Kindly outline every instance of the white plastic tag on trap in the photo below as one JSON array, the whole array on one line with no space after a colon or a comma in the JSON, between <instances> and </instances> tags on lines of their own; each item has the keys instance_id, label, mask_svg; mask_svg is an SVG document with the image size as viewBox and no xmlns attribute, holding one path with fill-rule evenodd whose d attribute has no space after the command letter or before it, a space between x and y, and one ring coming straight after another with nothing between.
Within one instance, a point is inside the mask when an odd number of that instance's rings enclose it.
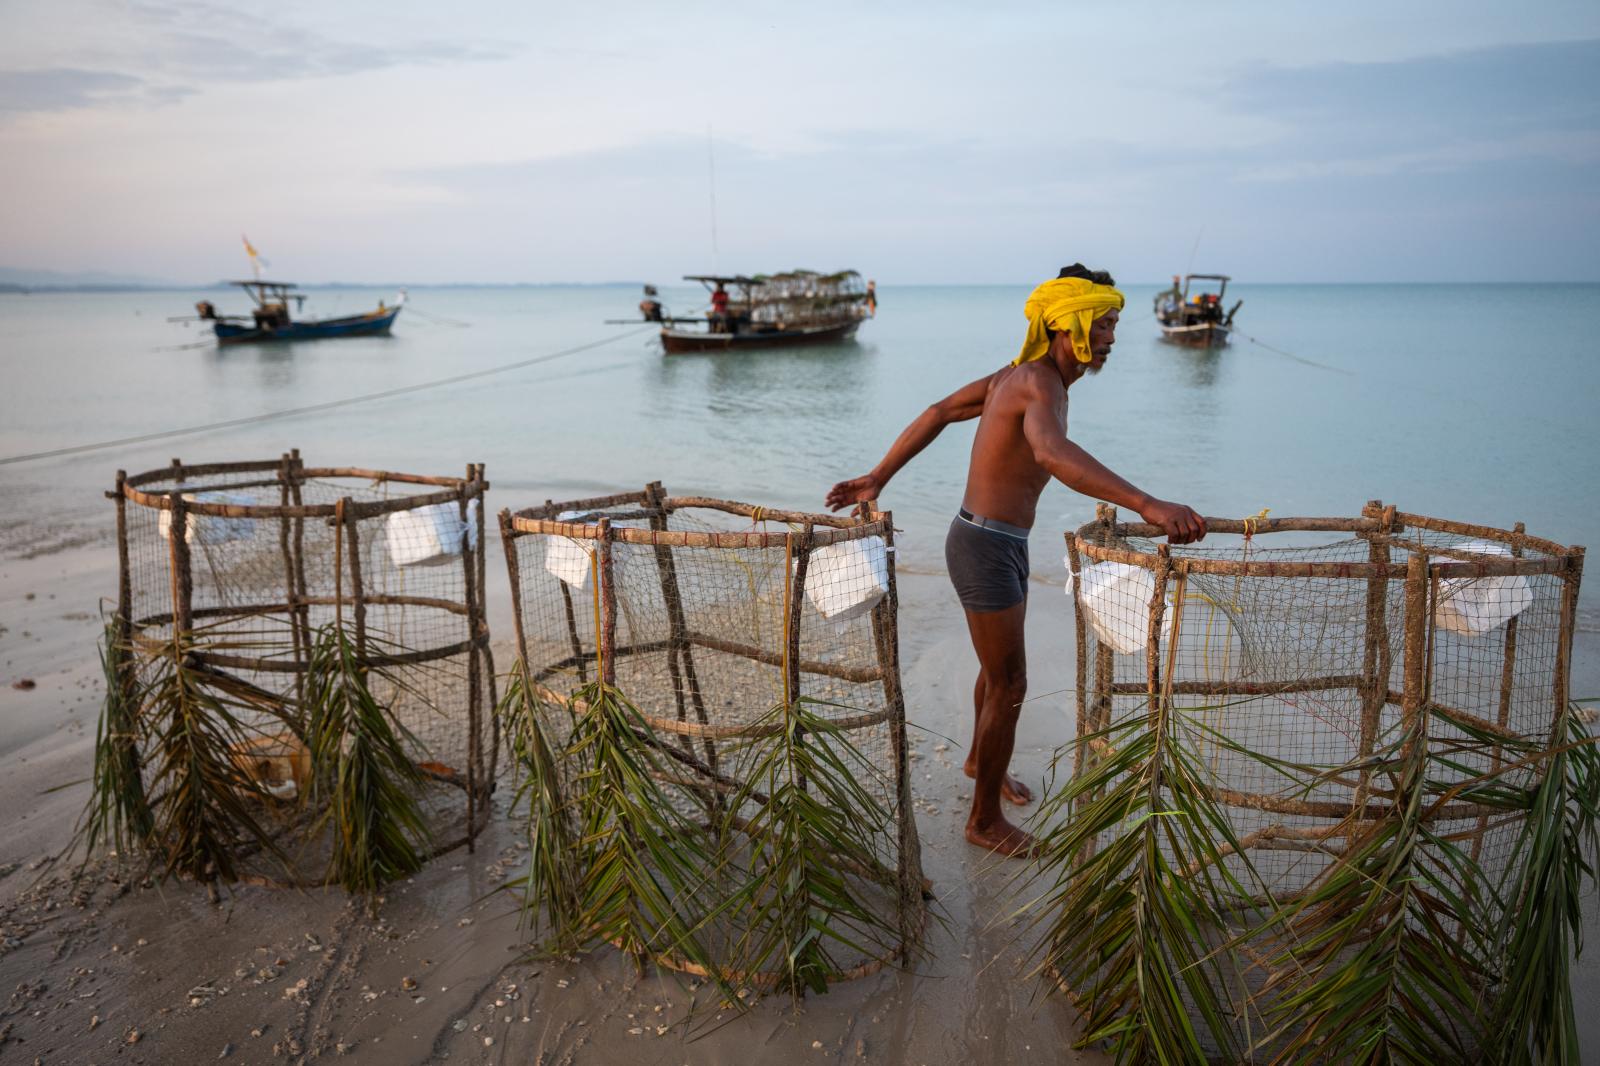
<instances>
[{"instance_id":1,"label":"white plastic tag on trap","mask_svg":"<svg viewBox=\"0 0 1600 1066\"><path fill-rule=\"evenodd\" d=\"M572 588L581 589L586 585L594 557L594 541L557 536L547 538L544 568ZM588 512L567 511L556 515L556 521L569 522L578 520Z\"/></svg>"},{"instance_id":2,"label":"white plastic tag on trap","mask_svg":"<svg viewBox=\"0 0 1600 1066\"><path fill-rule=\"evenodd\" d=\"M822 616L837 623L851 619L871 611L888 591L887 553L883 537L871 536L827 545L811 553L805 585L807 597Z\"/></svg>"},{"instance_id":3,"label":"white plastic tag on trap","mask_svg":"<svg viewBox=\"0 0 1600 1066\"><path fill-rule=\"evenodd\" d=\"M440 565L460 555L463 533L467 537L469 546L476 548L478 498L468 503L468 516L465 522L461 519L459 505L455 503L443 503L391 513L386 524L387 541L390 558L396 565L404 567Z\"/></svg>"},{"instance_id":4,"label":"white plastic tag on trap","mask_svg":"<svg viewBox=\"0 0 1600 1066\"><path fill-rule=\"evenodd\" d=\"M1155 586L1154 577L1148 570L1128 564L1116 562L1099 562L1083 567L1079 576L1077 595L1089 622L1098 639L1119 654L1130 654L1143 650L1148 642L1148 612ZM1162 619L1162 636L1164 640L1170 637L1173 613L1170 598ZM1075 591L1069 562L1066 591L1069 596Z\"/></svg>"},{"instance_id":5,"label":"white plastic tag on trap","mask_svg":"<svg viewBox=\"0 0 1600 1066\"><path fill-rule=\"evenodd\" d=\"M1471 636L1479 636L1507 623L1533 603L1533 593L1526 578L1518 575L1475 578L1450 578L1441 580L1434 615L1435 624L1442 629ZM1454 546L1457 550L1485 556L1512 557L1511 551L1504 545L1486 541L1469 541Z\"/></svg>"},{"instance_id":6,"label":"white plastic tag on trap","mask_svg":"<svg viewBox=\"0 0 1600 1066\"><path fill-rule=\"evenodd\" d=\"M211 546L250 538L253 524L250 518L216 516L186 512L184 542ZM250 496L220 491L208 491L182 495L186 502L247 506L254 505L257 501ZM159 512L158 533L164 539L171 539L172 512L166 509Z\"/></svg>"}]
</instances>

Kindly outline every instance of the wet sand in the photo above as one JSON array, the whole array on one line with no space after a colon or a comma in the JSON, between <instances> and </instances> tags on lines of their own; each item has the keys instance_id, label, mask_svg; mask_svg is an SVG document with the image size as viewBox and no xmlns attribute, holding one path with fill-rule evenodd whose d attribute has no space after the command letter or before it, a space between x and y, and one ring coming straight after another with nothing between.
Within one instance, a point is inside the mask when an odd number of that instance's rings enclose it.
<instances>
[{"instance_id":1,"label":"wet sand","mask_svg":"<svg viewBox=\"0 0 1600 1066\"><path fill-rule=\"evenodd\" d=\"M497 816L472 853L458 849L388 891L374 918L339 892L236 887L217 906L194 884L134 885L100 864L75 882L68 867L46 863L67 841L86 797L99 695L100 598L115 588L114 557L105 547L69 548L0 565L0 713L7 724L0 742L0 808L6 812L0 851L0 983L11 999L0 1015L0 1056L47 1063L349 1060L353 1063L728 1063L854 1061L880 1063L1103 1063L1104 1055L1069 1049L1078 1032L1075 1012L1028 975L1016 928L1002 918L1014 907L1013 863L991 858L961 838L970 784L961 772L975 666L953 596L942 576L902 576L902 636L923 861L944 922L931 925L926 956L910 970L881 972L800 1002L772 996L747 1012L721 1011L704 983L667 972L637 976L631 962L609 948L572 961L530 962L523 955L513 897L496 889L520 872L523 853L513 823ZM1053 747L1071 734L1064 693L1071 681L1068 601L1038 584L1031 654L1036 699L1019 732L1017 771L1036 788ZM511 633L503 591L492 589L495 633ZM36 682L29 692L10 687L23 676ZM510 790L502 786L495 804L502 814Z\"/></svg>"},{"instance_id":2,"label":"wet sand","mask_svg":"<svg viewBox=\"0 0 1600 1066\"><path fill-rule=\"evenodd\" d=\"M630 961L607 949L575 960L531 962L522 955L514 900L497 888L520 871L523 853L514 824L497 816L472 853L459 849L391 888L372 917L337 890L301 892L240 886L214 906L196 884L134 884L101 865L79 880L46 861L66 844L85 799L100 690L96 650L102 597L115 589L114 555L105 545L74 543L0 565L0 810L0 986L10 998L0 1013L0 1058L48 1063L309 1062L629 1063L646 1064L848 1061L897 1064L1106 1062L1104 1055L1069 1048L1079 1031L1074 1010L1028 973L1021 930L1004 919L1017 904L1011 863L991 858L961 839L969 786L959 767L970 731L973 660L953 595L943 577L903 573L901 628L919 830L943 923L931 926L926 957L909 970L882 972L799 1003L773 996L745 1013L722 1011L702 983L671 973L636 974ZM1073 680L1070 605L1057 587L1035 584L1029 631L1031 699L1019 732L1015 770L1036 790L1053 748L1071 737L1068 689ZM1581 633L1574 693L1600 694L1596 633ZM1580 966L1573 993L1581 1004L1600 996L1600 970L1593 947ZM492 626L509 635L504 589L491 586ZM1591 944L1598 943L1595 899L1586 900ZM495 798L502 815L508 788Z\"/></svg>"}]
</instances>

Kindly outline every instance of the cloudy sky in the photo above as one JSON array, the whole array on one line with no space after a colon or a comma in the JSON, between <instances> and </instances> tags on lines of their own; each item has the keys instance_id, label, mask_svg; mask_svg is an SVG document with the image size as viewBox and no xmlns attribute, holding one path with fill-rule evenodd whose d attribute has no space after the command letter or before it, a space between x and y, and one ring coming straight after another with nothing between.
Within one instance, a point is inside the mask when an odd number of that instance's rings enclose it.
<instances>
[{"instance_id":1,"label":"cloudy sky","mask_svg":"<svg viewBox=\"0 0 1600 1066\"><path fill-rule=\"evenodd\" d=\"M1190 263L1253 281L1600 280L1600 5L1593 0L1312 3L856 3L433 3L160 3L0 0L0 266L206 280L242 273L241 231L294 281L545 282L677 277L689 271L858 266L886 283L1026 282L1059 260L1104 264L1128 281L1156 280Z\"/></svg>"}]
</instances>

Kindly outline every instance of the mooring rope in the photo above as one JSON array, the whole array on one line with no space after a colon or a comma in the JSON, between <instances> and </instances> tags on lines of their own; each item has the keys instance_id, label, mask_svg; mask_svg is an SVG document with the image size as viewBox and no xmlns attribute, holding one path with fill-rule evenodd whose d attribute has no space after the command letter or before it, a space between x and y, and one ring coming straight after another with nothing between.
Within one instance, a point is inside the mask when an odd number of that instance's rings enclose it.
<instances>
[{"instance_id":1,"label":"mooring rope","mask_svg":"<svg viewBox=\"0 0 1600 1066\"><path fill-rule=\"evenodd\" d=\"M1355 372L1345 368L1337 367L1311 360L1265 343L1251 336L1233 329L1232 333L1264 349L1304 365L1323 370L1348 376L1355 376Z\"/></svg>"},{"instance_id":2,"label":"mooring rope","mask_svg":"<svg viewBox=\"0 0 1600 1066\"><path fill-rule=\"evenodd\" d=\"M0 458L0 466L90 452L256 424L414 393L516 370L601 347L656 328L653 323L616 336L490 368L357 396L205 424Z\"/></svg>"},{"instance_id":3,"label":"mooring rope","mask_svg":"<svg viewBox=\"0 0 1600 1066\"><path fill-rule=\"evenodd\" d=\"M1265 343L1230 326L1227 330L1231 336L1236 336L1266 350L1307 366L1349 376L1355 376L1355 372L1345 368L1337 367L1306 358ZM1153 311L1136 320L1141 323L1148 320L1155 320L1157 316Z\"/></svg>"},{"instance_id":4,"label":"mooring rope","mask_svg":"<svg viewBox=\"0 0 1600 1066\"><path fill-rule=\"evenodd\" d=\"M415 316L425 321L455 328L470 328L472 324L465 321L427 313L420 309L408 306L407 309L410 316Z\"/></svg>"}]
</instances>

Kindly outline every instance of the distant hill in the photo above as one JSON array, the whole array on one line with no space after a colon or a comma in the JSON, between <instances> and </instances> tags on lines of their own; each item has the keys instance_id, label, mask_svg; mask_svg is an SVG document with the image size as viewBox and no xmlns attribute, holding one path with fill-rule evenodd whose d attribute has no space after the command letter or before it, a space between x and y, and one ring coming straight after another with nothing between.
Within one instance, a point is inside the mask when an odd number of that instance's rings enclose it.
<instances>
[{"instance_id":1,"label":"distant hill","mask_svg":"<svg viewBox=\"0 0 1600 1066\"><path fill-rule=\"evenodd\" d=\"M159 278L99 271L65 272L25 269L0 266L0 292L54 291L207 290L229 290L232 284L230 279L220 279L210 282L182 282ZM301 288L309 290L390 290L400 288L429 289L601 288L618 287L640 287L640 281L566 282L467 282L426 284L387 282L322 281L300 283Z\"/></svg>"},{"instance_id":2,"label":"distant hill","mask_svg":"<svg viewBox=\"0 0 1600 1066\"><path fill-rule=\"evenodd\" d=\"M165 279L98 271L78 272L64 272L24 269L0 266L0 285L10 289L164 289L193 287Z\"/></svg>"}]
</instances>

